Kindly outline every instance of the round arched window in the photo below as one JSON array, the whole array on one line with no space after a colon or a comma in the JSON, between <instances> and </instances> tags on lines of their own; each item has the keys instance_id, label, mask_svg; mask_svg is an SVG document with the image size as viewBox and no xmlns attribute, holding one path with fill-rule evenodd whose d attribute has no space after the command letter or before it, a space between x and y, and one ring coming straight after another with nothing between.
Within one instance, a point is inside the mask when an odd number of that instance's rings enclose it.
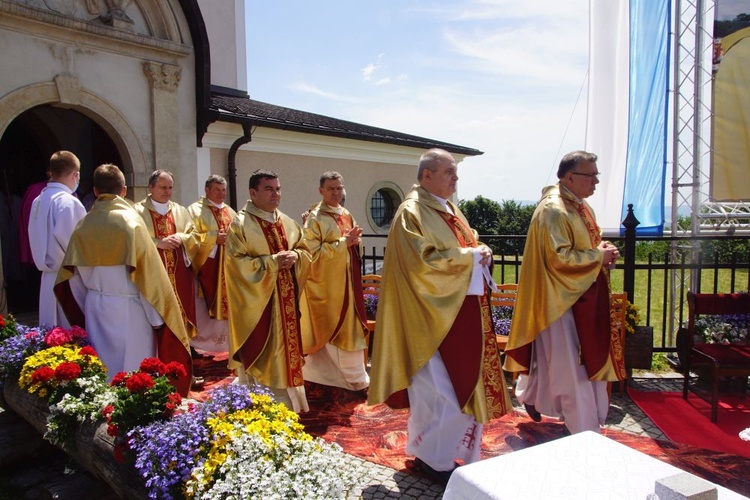
<instances>
[{"instance_id":1,"label":"round arched window","mask_svg":"<svg viewBox=\"0 0 750 500\"><path fill-rule=\"evenodd\" d=\"M387 233L396 211L402 200L402 196L399 188L394 184L387 182L382 182L372 188L368 197L368 218L373 229L378 233Z\"/></svg>"}]
</instances>

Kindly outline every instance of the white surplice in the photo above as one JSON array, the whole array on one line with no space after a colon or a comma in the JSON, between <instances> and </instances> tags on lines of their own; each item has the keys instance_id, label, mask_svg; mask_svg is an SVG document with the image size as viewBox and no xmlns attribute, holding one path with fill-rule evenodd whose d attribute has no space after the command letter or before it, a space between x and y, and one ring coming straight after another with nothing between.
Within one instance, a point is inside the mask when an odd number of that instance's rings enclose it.
<instances>
[{"instance_id":1,"label":"white surplice","mask_svg":"<svg viewBox=\"0 0 750 500\"><path fill-rule=\"evenodd\" d=\"M100 358L107 368L110 380L117 372L137 370L144 358L157 357L157 343L153 327L162 325L164 322L161 316L141 294L136 286L130 279L127 266L114 266L78 267L72 281L81 281L86 290L82 296L74 290L74 294L85 315L87 333Z\"/></svg>"},{"instance_id":2,"label":"white surplice","mask_svg":"<svg viewBox=\"0 0 750 500\"><path fill-rule=\"evenodd\" d=\"M36 266L42 273L39 300L39 324L51 327L58 325L68 328L70 326L55 298L53 289L56 278L71 236L77 224L86 215L86 210L78 199L72 195L72 190L62 183L49 182L42 192L33 202L28 226L29 240L33 258Z\"/></svg>"},{"instance_id":3,"label":"white surplice","mask_svg":"<svg viewBox=\"0 0 750 500\"><path fill-rule=\"evenodd\" d=\"M580 346L572 309L568 309L562 317L540 333L532 347L531 366L528 375L519 375L515 393L519 402L535 406L536 410L544 415L561 418L570 432L574 434L585 431L601 432L600 428L605 422L609 407L609 400L606 387L608 382L589 380L585 366L580 363Z\"/></svg>"}]
</instances>

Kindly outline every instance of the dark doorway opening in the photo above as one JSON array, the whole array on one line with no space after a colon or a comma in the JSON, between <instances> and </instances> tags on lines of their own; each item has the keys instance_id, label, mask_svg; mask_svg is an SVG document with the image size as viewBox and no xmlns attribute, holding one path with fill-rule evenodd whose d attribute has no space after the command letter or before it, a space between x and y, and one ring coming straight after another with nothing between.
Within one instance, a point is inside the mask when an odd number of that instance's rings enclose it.
<instances>
[{"instance_id":1,"label":"dark doorway opening","mask_svg":"<svg viewBox=\"0 0 750 500\"><path fill-rule=\"evenodd\" d=\"M0 139L0 227L4 284L6 291L9 312L19 314L37 310L40 276L29 254L27 232L20 228L28 222L28 210L35 194L40 191L47 179L46 171L50 155L59 150L68 150L76 154L81 161L81 179L77 194L86 206L91 199L91 191L93 170L102 163L113 163L122 166L121 156L113 140L95 121L78 111L50 106L40 106L25 111L10 124Z\"/></svg>"}]
</instances>

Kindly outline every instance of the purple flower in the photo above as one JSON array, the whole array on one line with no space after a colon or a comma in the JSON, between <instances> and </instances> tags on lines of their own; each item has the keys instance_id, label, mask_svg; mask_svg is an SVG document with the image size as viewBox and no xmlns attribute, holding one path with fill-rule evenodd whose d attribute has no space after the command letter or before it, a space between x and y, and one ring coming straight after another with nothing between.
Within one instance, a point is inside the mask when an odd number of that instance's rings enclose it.
<instances>
[{"instance_id":1,"label":"purple flower","mask_svg":"<svg viewBox=\"0 0 750 500\"><path fill-rule=\"evenodd\" d=\"M41 329L32 329L23 325L16 325L17 334L0 342L0 380L5 380L10 376L20 373L26 358L47 347L44 342L45 331Z\"/></svg>"},{"instance_id":2,"label":"purple flower","mask_svg":"<svg viewBox=\"0 0 750 500\"><path fill-rule=\"evenodd\" d=\"M513 307L501 306L499 307L491 307L492 319L496 335L509 335L513 311Z\"/></svg>"},{"instance_id":3,"label":"purple flower","mask_svg":"<svg viewBox=\"0 0 750 500\"><path fill-rule=\"evenodd\" d=\"M365 308L366 314L368 319L375 320L378 303L378 295L373 295L367 294L364 296Z\"/></svg>"},{"instance_id":4,"label":"purple flower","mask_svg":"<svg viewBox=\"0 0 750 500\"><path fill-rule=\"evenodd\" d=\"M210 399L192 411L176 415L170 420L154 422L145 426L135 428L128 433L130 447L135 453L135 467L144 480L149 493L149 497L154 499L183 498L181 488L195 467L202 467L210 446L207 419L219 413L229 413L253 407L253 395L262 394L271 396L269 391L258 386L248 387L242 384L230 384L214 389L210 394Z\"/></svg>"},{"instance_id":5,"label":"purple flower","mask_svg":"<svg viewBox=\"0 0 750 500\"><path fill-rule=\"evenodd\" d=\"M202 452L209 449L209 433L203 417L195 413L182 413L169 420L152 423L146 426L136 428L128 433L131 449L135 451L135 468L144 479L150 498L156 499L167 498L181 498L182 483L189 478L192 469L203 465L205 459Z\"/></svg>"}]
</instances>

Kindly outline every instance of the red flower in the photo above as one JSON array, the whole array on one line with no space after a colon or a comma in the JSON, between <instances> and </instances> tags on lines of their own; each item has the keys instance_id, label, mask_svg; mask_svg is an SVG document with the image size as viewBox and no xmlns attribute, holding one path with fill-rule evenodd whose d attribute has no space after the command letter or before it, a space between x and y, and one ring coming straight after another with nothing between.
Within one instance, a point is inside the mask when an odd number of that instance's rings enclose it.
<instances>
[{"instance_id":1,"label":"red flower","mask_svg":"<svg viewBox=\"0 0 750 500\"><path fill-rule=\"evenodd\" d=\"M55 370L55 378L61 381L69 380L73 380L80 376L81 372L81 368L78 364L71 362L62 362Z\"/></svg>"},{"instance_id":2,"label":"red flower","mask_svg":"<svg viewBox=\"0 0 750 500\"><path fill-rule=\"evenodd\" d=\"M73 337L82 339L87 337L87 334L85 330L79 326L75 325L71 327L70 333L71 333Z\"/></svg>"},{"instance_id":3,"label":"red flower","mask_svg":"<svg viewBox=\"0 0 750 500\"><path fill-rule=\"evenodd\" d=\"M55 377L55 370L48 366L42 366L33 372L31 378L33 384L41 383L45 383Z\"/></svg>"},{"instance_id":4,"label":"red flower","mask_svg":"<svg viewBox=\"0 0 750 500\"><path fill-rule=\"evenodd\" d=\"M160 375L164 373L165 367L163 362L157 358L145 358L140 365L140 370L147 373L154 375Z\"/></svg>"},{"instance_id":5,"label":"red flower","mask_svg":"<svg viewBox=\"0 0 750 500\"><path fill-rule=\"evenodd\" d=\"M114 411L114 406L110 404L110 405L105 406L102 410L102 416L107 419L109 419Z\"/></svg>"},{"instance_id":6,"label":"red flower","mask_svg":"<svg viewBox=\"0 0 750 500\"><path fill-rule=\"evenodd\" d=\"M0 317L0 328L5 327L6 323L1 314Z\"/></svg>"},{"instance_id":7,"label":"red flower","mask_svg":"<svg viewBox=\"0 0 750 500\"><path fill-rule=\"evenodd\" d=\"M141 373L135 373L128 378L125 383L127 389L131 392L144 392L152 387L156 384L150 374L139 372Z\"/></svg>"},{"instance_id":8,"label":"red flower","mask_svg":"<svg viewBox=\"0 0 750 500\"><path fill-rule=\"evenodd\" d=\"M168 395L167 397L167 401L165 404L165 410L162 414L166 417L169 417L173 415L175 410L178 408L182 401L182 397L176 392Z\"/></svg>"},{"instance_id":9,"label":"red flower","mask_svg":"<svg viewBox=\"0 0 750 500\"><path fill-rule=\"evenodd\" d=\"M119 429L116 425L112 424L108 424L107 429L107 434L113 437L117 437L119 434Z\"/></svg>"},{"instance_id":10,"label":"red flower","mask_svg":"<svg viewBox=\"0 0 750 500\"><path fill-rule=\"evenodd\" d=\"M179 378L187 376L187 372L184 366L180 363L176 361L170 361L165 367L165 375L171 380L175 380Z\"/></svg>"},{"instance_id":11,"label":"red flower","mask_svg":"<svg viewBox=\"0 0 750 500\"><path fill-rule=\"evenodd\" d=\"M113 378L110 384L112 386L116 386L121 385L126 381L128 374L125 372L118 372Z\"/></svg>"},{"instance_id":12,"label":"red flower","mask_svg":"<svg viewBox=\"0 0 750 500\"><path fill-rule=\"evenodd\" d=\"M85 346L79 350L78 354L80 355L97 356L98 358L98 354L95 349L91 346Z\"/></svg>"}]
</instances>

